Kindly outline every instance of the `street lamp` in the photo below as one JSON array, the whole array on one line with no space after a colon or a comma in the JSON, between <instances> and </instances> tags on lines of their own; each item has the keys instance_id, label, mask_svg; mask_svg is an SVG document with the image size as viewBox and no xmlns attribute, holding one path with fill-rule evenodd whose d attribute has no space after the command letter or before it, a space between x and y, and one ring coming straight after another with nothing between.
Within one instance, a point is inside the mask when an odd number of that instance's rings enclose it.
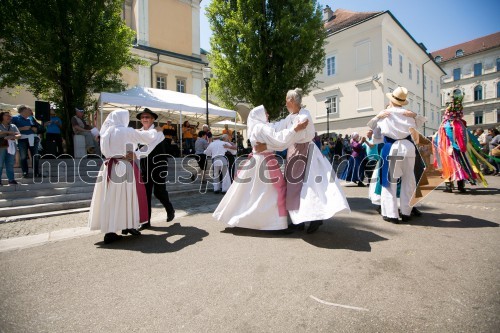
<instances>
[{"instance_id":1,"label":"street lamp","mask_svg":"<svg viewBox=\"0 0 500 333\"><path fill-rule=\"evenodd\" d=\"M329 115L331 111L331 98L327 98L325 101L325 103L327 114L327 135L328 141L330 137L329 134Z\"/></svg>"},{"instance_id":2,"label":"street lamp","mask_svg":"<svg viewBox=\"0 0 500 333\"><path fill-rule=\"evenodd\" d=\"M211 68L208 66L207 66L203 68L203 78L205 82L206 94L206 124L209 125L209 114L208 101L209 83L211 79L212 74L211 73Z\"/></svg>"}]
</instances>

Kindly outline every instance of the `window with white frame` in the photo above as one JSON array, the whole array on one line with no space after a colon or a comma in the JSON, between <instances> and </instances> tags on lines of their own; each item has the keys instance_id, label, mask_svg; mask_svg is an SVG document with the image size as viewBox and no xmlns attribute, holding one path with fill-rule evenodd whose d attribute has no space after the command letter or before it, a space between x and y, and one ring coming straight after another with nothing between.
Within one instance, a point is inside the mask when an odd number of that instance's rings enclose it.
<instances>
[{"instance_id":1,"label":"window with white frame","mask_svg":"<svg viewBox=\"0 0 500 333\"><path fill-rule=\"evenodd\" d=\"M420 71L417 67L416 73L416 77L417 83L418 86L420 83Z\"/></svg>"},{"instance_id":2,"label":"window with white frame","mask_svg":"<svg viewBox=\"0 0 500 333\"><path fill-rule=\"evenodd\" d=\"M186 80L184 79L177 79L176 86L177 89L175 90L178 92L185 93L186 91Z\"/></svg>"},{"instance_id":3,"label":"window with white frame","mask_svg":"<svg viewBox=\"0 0 500 333\"><path fill-rule=\"evenodd\" d=\"M477 85L474 89L474 101L482 100L483 98L483 90L481 85Z\"/></svg>"},{"instance_id":4,"label":"window with white frame","mask_svg":"<svg viewBox=\"0 0 500 333\"><path fill-rule=\"evenodd\" d=\"M388 63L391 67L392 65L392 46L390 45L388 45Z\"/></svg>"},{"instance_id":5,"label":"window with white frame","mask_svg":"<svg viewBox=\"0 0 500 333\"><path fill-rule=\"evenodd\" d=\"M461 68L455 68L453 71L453 75L454 81L457 81L461 79Z\"/></svg>"},{"instance_id":6,"label":"window with white frame","mask_svg":"<svg viewBox=\"0 0 500 333\"><path fill-rule=\"evenodd\" d=\"M474 64L474 76L478 76L482 75L482 63L478 63Z\"/></svg>"},{"instance_id":7,"label":"window with white frame","mask_svg":"<svg viewBox=\"0 0 500 333\"><path fill-rule=\"evenodd\" d=\"M409 79L412 80L412 64L410 63L408 63L408 71Z\"/></svg>"},{"instance_id":8,"label":"window with white frame","mask_svg":"<svg viewBox=\"0 0 500 333\"><path fill-rule=\"evenodd\" d=\"M326 112L330 114L338 114L339 109L338 108L338 96L333 96L326 98L331 102L329 103L328 103Z\"/></svg>"},{"instance_id":9,"label":"window with white frame","mask_svg":"<svg viewBox=\"0 0 500 333\"><path fill-rule=\"evenodd\" d=\"M161 75L157 75L156 78L156 88L159 89L166 89L166 76Z\"/></svg>"},{"instance_id":10,"label":"window with white frame","mask_svg":"<svg viewBox=\"0 0 500 333\"><path fill-rule=\"evenodd\" d=\"M334 76L336 72L336 58L335 56L331 56L326 59L326 68L327 76Z\"/></svg>"},{"instance_id":11,"label":"window with white frame","mask_svg":"<svg viewBox=\"0 0 500 333\"><path fill-rule=\"evenodd\" d=\"M400 73L403 73L403 57L400 53L399 58L399 69Z\"/></svg>"},{"instance_id":12,"label":"window with white frame","mask_svg":"<svg viewBox=\"0 0 500 333\"><path fill-rule=\"evenodd\" d=\"M483 113L482 111L478 111L474 113L474 125L483 124Z\"/></svg>"}]
</instances>

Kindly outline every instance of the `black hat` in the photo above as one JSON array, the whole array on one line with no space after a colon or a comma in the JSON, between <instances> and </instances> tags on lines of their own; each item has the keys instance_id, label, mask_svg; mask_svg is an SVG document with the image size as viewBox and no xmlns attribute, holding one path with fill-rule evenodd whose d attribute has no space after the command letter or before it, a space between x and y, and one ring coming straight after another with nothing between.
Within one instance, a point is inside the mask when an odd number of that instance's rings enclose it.
<instances>
[{"instance_id":1,"label":"black hat","mask_svg":"<svg viewBox=\"0 0 500 333\"><path fill-rule=\"evenodd\" d=\"M141 117L141 116L143 113L147 113L154 117L155 121L156 119L157 121L158 115L152 111L148 108L146 108L141 112L136 115L136 117L139 121Z\"/></svg>"}]
</instances>

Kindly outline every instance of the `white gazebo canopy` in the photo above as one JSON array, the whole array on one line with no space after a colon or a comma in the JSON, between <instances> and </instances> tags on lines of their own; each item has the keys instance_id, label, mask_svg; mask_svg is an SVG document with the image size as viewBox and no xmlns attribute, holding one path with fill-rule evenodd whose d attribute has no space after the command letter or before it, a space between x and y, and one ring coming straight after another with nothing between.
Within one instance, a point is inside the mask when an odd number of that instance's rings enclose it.
<instances>
[{"instance_id":1,"label":"white gazebo canopy","mask_svg":"<svg viewBox=\"0 0 500 333\"><path fill-rule=\"evenodd\" d=\"M140 112L147 107L159 115L158 122L165 122L168 120L181 123L186 120L202 124L206 122L206 116L207 108L206 101L195 95L167 90L136 86L134 88L118 93L112 93L102 92L99 99L100 113L100 121L97 123L102 123L107 115L115 109L119 108L128 109L131 113L131 120L135 118L136 114ZM212 104L208 103L209 124L223 120L235 119L236 115L236 111L225 109Z\"/></svg>"},{"instance_id":2,"label":"white gazebo canopy","mask_svg":"<svg viewBox=\"0 0 500 333\"><path fill-rule=\"evenodd\" d=\"M228 125L229 128L238 130L239 129L246 129L248 125L240 123L236 123L232 121L228 120L224 120L210 125L212 127L218 128L222 128L226 125Z\"/></svg>"}]
</instances>

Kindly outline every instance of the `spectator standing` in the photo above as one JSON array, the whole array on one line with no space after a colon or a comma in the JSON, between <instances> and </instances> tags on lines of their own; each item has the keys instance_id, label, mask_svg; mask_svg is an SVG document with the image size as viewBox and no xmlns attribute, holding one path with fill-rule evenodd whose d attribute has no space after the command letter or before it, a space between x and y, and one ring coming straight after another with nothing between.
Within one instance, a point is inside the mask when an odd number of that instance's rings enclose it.
<instances>
[{"instance_id":1,"label":"spectator standing","mask_svg":"<svg viewBox=\"0 0 500 333\"><path fill-rule=\"evenodd\" d=\"M205 177L206 165L206 157L205 150L209 147L209 143L207 139L207 134L205 131L201 131L198 133L198 137L195 143L195 153L197 156L197 160L199 167L201 171L201 181L203 182Z\"/></svg>"},{"instance_id":2,"label":"spectator standing","mask_svg":"<svg viewBox=\"0 0 500 333\"><path fill-rule=\"evenodd\" d=\"M366 153L366 157L363 161L364 169L369 182L372 177L373 171L379 159L378 144L373 143L373 130L370 129L367 134L365 141L363 144L363 148L365 149Z\"/></svg>"},{"instance_id":3,"label":"spectator standing","mask_svg":"<svg viewBox=\"0 0 500 333\"><path fill-rule=\"evenodd\" d=\"M62 137L61 133L62 125L62 120L56 115L55 110L51 109L50 112L50 120L44 123L45 128L46 126L46 132L45 141L46 145L56 145L56 150L53 150L56 152L56 156L63 154ZM47 151L51 151L51 149L46 149Z\"/></svg>"},{"instance_id":4,"label":"spectator standing","mask_svg":"<svg viewBox=\"0 0 500 333\"><path fill-rule=\"evenodd\" d=\"M14 177L14 163L17 147L15 139L20 139L21 135L18 129L15 125L11 124L11 116L9 112L1 112L0 115L0 178L1 180L2 172L5 165L6 174L8 179L8 185L14 185L18 184ZM0 181L0 186L2 185Z\"/></svg>"},{"instance_id":5,"label":"spectator standing","mask_svg":"<svg viewBox=\"0 0 500 333\"><path fill-rule=\"evenodd\" d=\"M500 132L496 128L492 128L488 130L491 133L489 133L492 138L490 142L489 143L489 147L490 163L495 166L496 170L494 174L495 175L499 176L500 174L500 162L497 161L500 157L499 156L493 156L493 151L494 149L499 147L500 143ZM496 157L497 160L495 160L495 157Z\"/></svg>"},{"instance_id":6,"label":"spectator standing","mask_svg":"<svg viewBox=\"0 0 500 333\"><path fill-rule=\"evenodd\" d=\"M37 134L38 132L38 124L32 119L33 112L27 105L20 105L18 108L19 115L12 117L12 123L19 129L21 136L18 140L18 147L20 155L20 163L23 174L23 178L29 178L28 151L31 155L32 161L33 173L34 177L41 177L39 169L39 145L40 139Z\"/></svg>"}]
</instances>

